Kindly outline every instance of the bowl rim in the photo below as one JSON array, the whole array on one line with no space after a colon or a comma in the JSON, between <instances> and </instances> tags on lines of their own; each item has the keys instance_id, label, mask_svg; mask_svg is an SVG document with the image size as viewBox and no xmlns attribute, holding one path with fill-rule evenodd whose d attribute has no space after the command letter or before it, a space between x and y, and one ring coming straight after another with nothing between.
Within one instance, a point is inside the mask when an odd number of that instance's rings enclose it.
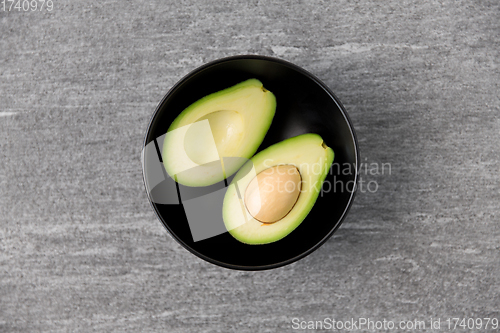
<instances>
[{"instance_id":1,"label":"bowl rim","mask_svg":"<svg viewBox=\"0 0 500 333\"><path fill-rule=\"evenodd\" d=\"M268 56L247 54L249 55L238 55L225 57L214 60L204 64L196 68L185 75L172 86L156 106L148 124L141 151L142 152L146 146L153 122L164 103L178 87L188 80L194 75L210 67L226 62L237 60L262 60L281 64L306 76L313 81L325 91L336 104L341 112L349 128L354 144L355 155L354 182L353 188L348 202L341 216L335 225L322 239L309 249L298 255L284 261L267 265L253 266L244 266L225 263L209 257L195 250L175 235L175 234L169 227L153 203L147 190L145 170L145 161L143 155L141 158L143 182L145 187L147 198L157 217L165 228L170 236L191 253L207 262L218 266L235 270L246 271L257 271L273 269L285 266L295 262L307 256L315 251L320 247L337 231L344 221L351 208L358 189L360 152L357 138L352 121L347 113L345 108L337 96L333 93L331 89L313 74L297 65L287 61L277 58Z\"/></svg>"}]
</instances>

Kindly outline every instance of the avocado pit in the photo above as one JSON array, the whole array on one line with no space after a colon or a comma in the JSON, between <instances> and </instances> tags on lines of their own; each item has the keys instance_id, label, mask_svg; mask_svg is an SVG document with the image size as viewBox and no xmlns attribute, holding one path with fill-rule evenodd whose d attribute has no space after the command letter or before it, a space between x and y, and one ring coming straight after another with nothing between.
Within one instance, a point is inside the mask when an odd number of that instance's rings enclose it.
<instances>
[{"instance_id":1,"label":"avocado pit","mask_svg":"<svg viewBox=\"0 0 500 333\"><path fill-rule=\"evenodd\" d=\"M298 199L301 192L302 179L299 171L295 165L277 165L264 170L255 176L250 182L245 191L245 205L249 213L257 220L263 223L274 223L282 219L291 211Z\"/></svg>"}]
</instances>

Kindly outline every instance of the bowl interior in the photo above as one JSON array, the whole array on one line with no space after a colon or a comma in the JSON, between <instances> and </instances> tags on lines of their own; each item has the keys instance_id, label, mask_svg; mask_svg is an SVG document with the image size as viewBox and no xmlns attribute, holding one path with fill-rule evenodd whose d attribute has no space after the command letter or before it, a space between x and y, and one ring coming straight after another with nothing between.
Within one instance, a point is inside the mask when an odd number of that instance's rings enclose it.
<instances>
[{"instance_id":1,"label":"bowl interior","mask_svg":"<svg viewBox=\"0 0 500 333\"><path fill-rule=\"evenodd\" d=\"M277 104L275 117L258 151L288 138L306 133L318 133L335 152L335 159L315 206L298 228L284 238L274 243L263 245L246 245L236 240L227 232L210 238L194 242L186 215L186 200L226 187L224 181L208 188L195 190L177 184L177 194L179 198L179 204L161 204L149 197L153 207L162 223L181 244L196 255L215 264L230 268L249 270L254 270L278 267L292 262L310 253L324 242L340 225L352 201L354 194L353 187L357 179L358 159L358 151L354 131L339 101L326 86L313 76L295 65L272 58L253 56L242 56L223 59L201 67L188 75L172 88L159 105L150 123L146 137L145 147L166 133L169 126L182 110L200 98L238 83L250 78L257 78L276 96ZM222 223L222 201L215 199L211 206L220 205ZM145 166L145 180L149 177L147 164ZM145 158L144 163L152 163L150 158Z\"/></svg>"}]
</instances>

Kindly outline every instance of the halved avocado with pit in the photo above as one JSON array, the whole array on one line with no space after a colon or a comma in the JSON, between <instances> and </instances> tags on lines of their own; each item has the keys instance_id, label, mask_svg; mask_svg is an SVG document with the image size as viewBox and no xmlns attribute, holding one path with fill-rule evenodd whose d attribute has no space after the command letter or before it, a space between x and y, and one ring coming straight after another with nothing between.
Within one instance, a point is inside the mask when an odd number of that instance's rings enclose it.
<instances>
[{"instance_id":1,"label":"halved avocado with pit","mask_svg":"<svg viewBox=\"0 0 500 333\"><path fill-rule=\"evenodd\" d=\"M168 174L180 184L195 187L212 185L235 173L257 150L264 138L270 126L275 113L276 105L276 98L270 91L264 88L262 83L256 79L250 79L225 89L208 95L195 102L182 111L172 123L165 136L162 153L164 166Z\"/></svg>"},{"instance_id":2,"label":"halved avocado with pit","mask_svg":"<svg viewBox=\"0 0 500 333\"><path fill-rule=\"evenodd\" d=\"M324 181L333 162L334 154L333 150L327 146L318 134L304 134L283 141L267 148L256 155L238 172L228 188L223 203L223 218L226 228L232 236L241 242L248 244L265 244L277 241L288 235L301 224L313 207L320 193Z\"/></svg>"}]
</instances>

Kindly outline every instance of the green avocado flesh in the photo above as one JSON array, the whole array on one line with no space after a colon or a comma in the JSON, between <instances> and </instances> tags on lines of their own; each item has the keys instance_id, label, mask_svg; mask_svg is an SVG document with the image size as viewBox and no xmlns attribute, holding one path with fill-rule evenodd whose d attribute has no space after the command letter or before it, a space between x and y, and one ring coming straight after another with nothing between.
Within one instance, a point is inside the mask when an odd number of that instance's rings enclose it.
<instances>
[{"instance_id":1,"label":"green avocado flesh","mask_svg":"<svg viewBox=\"0 0 500 333\"><path fill-rule=\"evenodd\" d=\"M223 203L223 218L226 228L232 236L241 242L248 244L266 244L280 240L292 232L306 217L316 202L324 181L331 167L334 157L334 153L332 149L326 146L322 138L316 134L304 134L280 142L258 153L238 172L228 188ZM300 193L297 200L289 212L281 219L273 223L263 223L253 217L248 210L245 196L247 188L256 175L264 171L280 165L294 166L300 171L301 181Z\"/></svg>"},{"instance_id":2,"label":"green avocado flesh","mask_svg":"<svg viewBox=\"0 0 500 333\"><path fill-rule=\"evenodd\" d=\"M179 183L188 186L196 187L212 185L232 175L255 153L262 142L270 126L275 113L276 105L276 98L271 92L264 88L262 83L256 79L250 79L225 89L208 95L195 102L182 111L172 123L165 136L162 153L164 167L169 175Z\"/></svg>"}]
</instances>

